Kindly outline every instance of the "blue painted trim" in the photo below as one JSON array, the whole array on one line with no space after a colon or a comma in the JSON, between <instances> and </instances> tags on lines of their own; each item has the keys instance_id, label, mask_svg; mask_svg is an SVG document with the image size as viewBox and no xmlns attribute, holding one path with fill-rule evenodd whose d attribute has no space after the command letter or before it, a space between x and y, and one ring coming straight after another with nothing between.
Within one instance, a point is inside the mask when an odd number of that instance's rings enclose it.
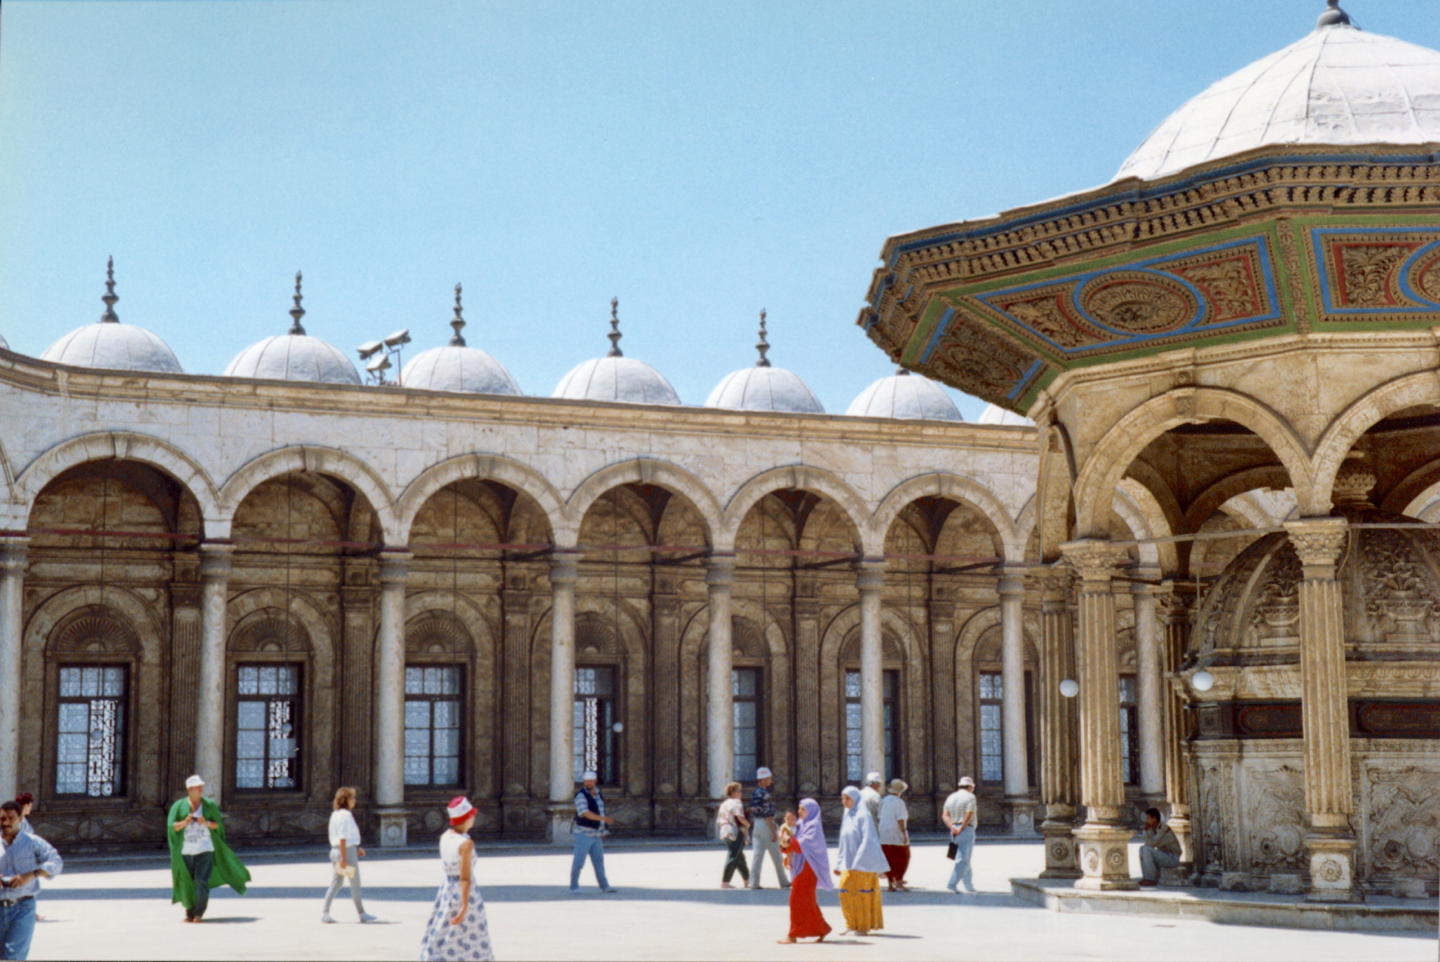
<instances>
[{"instance_id":1,"label":"blue painted trim","mask_svg":"<svg viewBox=\"0 0 1440 962\"><path fill-rule=\"evenodd\" d=\"M937 321L920 359L920 363L925 363L929 361L942 335L948 328L955 314L955 309L947 307L944 313Z\"/></svg>"},{"instance_id":2,"label":"blue painted trim","mask_svg":"<svg viewBox=\"0 0 1440 962\"><path fill-rule=\"evenodd\" d=\"M1405 274L1421 254L1440 244L1440 229L1420 227L1374 228L1359 225L1343 228L1311 228L1311 241L1318 275L1322 305L1325 313L1342 316L1387 315L1434 312L1433 301L1413 293L1405 281ZM1323 238L1334 235L1353 235L1357 233L1374 234L1416 234L1435 233L1438 239L1424 245L1405 259L1400 266L1402 292L1415 299L1421 301L1422 305L1399 305L1378 308L1338 307L1333 304L1330 265L1325 254Z\"/></svg>"},{"instance_id":3,"label":"blue painted trim","mask_svg":"<svg viewBox=\"0 0 1440 962\"><path fill-rule=\"evenodd\" d=\"M1013 400L1020 394L1022 390L1029 382L1043 363L1040 359L1036 359L1022 375L1010 392L1006 396L1007 399Z\"/></svg>"}]
</instances>

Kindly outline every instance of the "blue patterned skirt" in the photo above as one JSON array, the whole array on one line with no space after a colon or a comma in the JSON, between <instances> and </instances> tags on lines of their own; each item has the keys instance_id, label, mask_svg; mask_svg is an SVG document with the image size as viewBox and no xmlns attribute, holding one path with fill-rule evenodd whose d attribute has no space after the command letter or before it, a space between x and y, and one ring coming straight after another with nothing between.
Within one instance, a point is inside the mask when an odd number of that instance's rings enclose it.
<instances>
[{"instance_id":1,"label":"blue patterned skirt","mask_svg":"<svg viewBox=\"0 0 1440 962\"><path fill-rule=\"evenodd\" d=\"M448 877L438 890L431 917L422 938L419 959L423 962L467 962L471 960L493 960L494 956L489 934L484 902L478 885L472 880L467 913L461 925L451 925L450 920L458 910L460 898L459 877Z\"/></svg>"}]
</instances>

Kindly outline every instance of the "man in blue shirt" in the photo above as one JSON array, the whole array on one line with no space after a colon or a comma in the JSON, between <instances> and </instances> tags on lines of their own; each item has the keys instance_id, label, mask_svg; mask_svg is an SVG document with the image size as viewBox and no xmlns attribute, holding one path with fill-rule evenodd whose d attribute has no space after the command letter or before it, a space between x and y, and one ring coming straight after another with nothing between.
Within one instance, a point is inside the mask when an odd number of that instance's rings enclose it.
<instances>
[{"instance_id":1,"label":"man in blue shirt","mask_svg":"<svg viewBox=\"0 0 1440 962\"><path fill-rule=\"evenodd\" d=\"M583 783L574 800L576 815L573 828L574 852L570 880L570 890L573 894L579 891L579 878L587 857L592 863L598 885L603 893L611 894L617 891L609 885L605 872L604 863L603 836L609 833L606 827L615 820L605 814L605 802L599 789L597 772L587 771L582 775Z\"/></svg>"},{"instance_id":2,"label":"man in blue shirt","mask_svg":"<svg viewBox=\"0 0 1440 962\"><path fill-rule=\"evenodd\" d=\"M760 767L756 773L756 786L751 798L749 814L752 825L752 854L750 888L761 889L760 877L767 852L775 867L780 887L788 888L790 883L784 868L784 863L777 840L777 827L775 819L775 809L771 791L774 781L772 771L767 767Z\"/></svg>"},{"instance_id":3,"label":"man in blue shirt","mask_svg":"<svg viewBox=\"0 0 1440 962\"><path fill-rule=\"evenodd\" d=\"M0 804L0 838L4 845L4 852L0 856L0 945L5 959L27 960L36 918L35 896L40 889L38 878L50 878L61 873L63 861L55 849L39 836L21 832L22 813L20 805L11 800Z\"/></svg>"}]
</instances>

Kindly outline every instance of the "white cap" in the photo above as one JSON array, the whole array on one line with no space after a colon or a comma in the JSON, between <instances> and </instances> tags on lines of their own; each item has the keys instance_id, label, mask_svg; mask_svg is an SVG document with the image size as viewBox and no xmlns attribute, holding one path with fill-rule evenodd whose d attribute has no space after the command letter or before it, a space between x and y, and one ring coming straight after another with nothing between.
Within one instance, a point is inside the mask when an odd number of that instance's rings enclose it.
<instances>
[{"instance_id":1,"label":"white cap","mask_svg":"<svg viewBox=\"0 0 1440 962\"><path fill-rule=\"evenodd\" d=\"M596 771L586 771L582 773L582 781L597 781L598 777Z\"/></svg>"},{"instance_id":2,"label":"white cap","mask_svg":"<svg viewBox=\"0 0 1440 962\"><path fill-rule=\"evenodd\" d=\"M757 769L755 776L757 780L773 777L773 772L767 767L761 767Z\"/></svg>"},{"instance_id":3,"label":"white cap","mask_svg":"<svg viewBox=\"0 0 1440 962\"><path fill-rule=\"evenodd\" d=\"M865 777L865 785L871 785L883 782L882 775L878 772L870 772Z\"/></svg>"},{"instance_id":4,"label":"white cap","mask_svg":"<svg viewBox=\"0 0 1440 962\"><path fill-rule=\"evenodd\" d=\"M959 782L959 786L973 788L975 787L975 783L972 777L967 775L960 778Z\"/></svg>"},{"instance_id":5,"label":"white cap","mask_svg":"<svg viewBox=\"0 0 1440 962\"><path fill-rule=\"evenodd\" d=\"M185 784L186 789L197 787L203 787L205 784L204 780L197 774L193 774L186 779Z\"/></svg>"}]
</instances>

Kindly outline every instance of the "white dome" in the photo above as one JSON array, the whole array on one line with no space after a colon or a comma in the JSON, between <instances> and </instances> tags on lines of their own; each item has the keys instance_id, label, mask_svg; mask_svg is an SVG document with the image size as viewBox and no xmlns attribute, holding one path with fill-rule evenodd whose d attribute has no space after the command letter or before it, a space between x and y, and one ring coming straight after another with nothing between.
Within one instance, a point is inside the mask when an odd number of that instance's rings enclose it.
<instances>
[{"instance_id":1,"label":"white dome","mask_svg":"<svg viewBox=\"0 0 1440 962\"><path fill-rule=\"evenodd\" d=\"M582 362L565 375L554 390L552 397L565 399L676 405L681 403L676 391L661 374L649 365L637 359L623 356L607 356Z\"/></svg>"},{"instance_id":2,"label":"white dome","mask_svg":"<svg viewBox=\"0 0 1440 962\"><path fill-rule=\"evenodd\" d=\"M963 421L963 417L954 402L939 384L921 375L902 372L875 381L857 396L845 411L848 416L951 421Z\"/></svg>"},{"instance_id":3,"label":"white dome","mask_svg":"<svg viewBox=\"0 0 1440 962\"><path fill-rule=\"evenodd\" d=\"M144 371L163 373L184 373L173 351L160 337L145 329L115 321L100 321L73 330L51 344L41 356L43 360L75 366L117 370Z\"/></svg>"},{"instance_id":4,"label":"white dome","mask_svg":"<svg viewBox=\"0 0 1440 962\"><path fill-rule=\"evenodd\" d=\"M443 346L426 350L406 363L402 371L401 383L404 387L430 390L518 396L522 393L516 381L504 366L483 349L465 346Z\"/></svg>"},{"instance_id":5,"label":"white dome","mask_svg":"<svg viewBox=\"0 0 1440 962\"><path fill-rule=\"evenodd\" d=\"M320 339L304 334L286 334L268 337L246 348L233 358L223 372L222 376L342 384L361 384L360 378L353 365L339 349Z\"/></svg>"},{"instance_id":6,"label":"white dome","mask_svg":"<svg viewBox=\"0 0 1440 962\"><path fill-rule=\"evenodd\" d=\"M1337 10L1321 16L1322 25L1303 38L1217 82L1175 111L1127 159L1115 177L1158 178L1206 161L1271 144L1359 145L1364 144L1426 144L1440 142L1440 52L1352 27Z\"/></svg>"},{"instance_id":7,"label":"white dome","mask_svg":"<svg viewBox=\"0 0 1440 962\"><path fill-rule=\"evenodd\" d=\"M735 371L725 376L710 393L705 402L706 407L738 410L817 414L824 414L824 408L802 379L797 374L782 368L757 365Z\"/></svg>"},{"instance_id":8,"label":"white dome","mask_svg":"<svg viewBox=\"0 0 1440 962\"><path fill-rule=\"evenodd\" d=\"M987 406L976 423L988 425L1019 426L1034 427L1035 423L1030 419L992 403Z\"/></svg>"},{"instance_id":9,"label":"white dome","mask_svg":"<svg viewBox=\"0 0 1440 962\"><path fill-rule=\"evenodd\" d=\"M0 334L0 349L9 350L9 345L5 338Z\"/></svg>"}]
</instances>

